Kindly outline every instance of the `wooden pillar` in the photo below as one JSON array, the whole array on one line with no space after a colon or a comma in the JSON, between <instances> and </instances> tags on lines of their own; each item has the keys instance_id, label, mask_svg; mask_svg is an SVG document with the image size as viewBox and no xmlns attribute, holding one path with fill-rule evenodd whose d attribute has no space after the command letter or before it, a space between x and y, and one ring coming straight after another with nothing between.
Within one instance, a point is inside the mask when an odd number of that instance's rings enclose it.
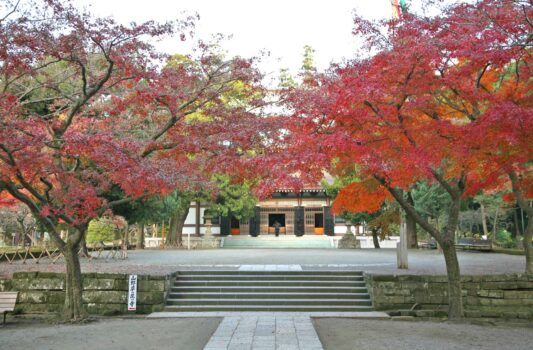
<instances>
[{"instance_id":1,"label":"wooden pillar","mask_svg":"<svg viewBox=\"0 0 533 350\"><path fill-rule=\"evenodd\" d=\"M226 236L230 234L230 213L228 213L228 216L221 216L220 221L220 234Z\"/></svg>"},{"instance_id":2,"label":"wooden pillar","mask_svg":"<svg viewBox=\"0 0 533 350\"><path fill-rule=\"evenodd\" d=\"M254 236L255 237L259 235L260 233L260 207L256 206L254 209L254 215L249 221L249 225L250 235Z\"/></svg>"},{"instance_id":3,"label":"wooden pillar","mask_svg":"<svg viewBox=\"0 0 533 350\"><path fill-rule=\"evenodd\" d=\"M297 206L295 209L294 227L294 231L296 236L303 236L305 233L305 220L304 207L302 206Z\"/></svg>"},{"instance_id":4,"label":"wooden pillar","mask_svg":"<svg viewBox=\"0 0 533 350\"><path fill-rule=\"evenodd\" d=\"M325 206L323 207L324 225L324 231L325 235L332 236L334 235L334 218L331 212L331 207L329 206Z\"/></svg>"},{"instance_id":5,"label":"wooden pillar","mask_svg":"<svg viewBox=\"0 0 533 350\"><path fill-rule=\"evenodd\" d=\"M198 201L196 201L196 207L195 205L196 210L195 219L195 232L196 236L199 236L200 234L200 219L201 221L200 212L200 202Z\"/></svg>"}]
</instances>

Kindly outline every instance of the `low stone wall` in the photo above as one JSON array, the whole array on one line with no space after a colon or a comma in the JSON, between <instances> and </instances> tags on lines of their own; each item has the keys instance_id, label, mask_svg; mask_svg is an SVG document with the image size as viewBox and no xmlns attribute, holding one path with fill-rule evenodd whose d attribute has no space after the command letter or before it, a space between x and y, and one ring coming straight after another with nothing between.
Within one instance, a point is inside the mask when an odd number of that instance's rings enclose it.
<instances>
[{"instance_id":1,"label":"low stone wall","mask_svg":"<svg viewBox=\"0 0 533 350\"><path fill-rule=\"evenodd\" d=\"M489 317L522 318L533 319L533 275L519 274L504 274L500 275L462 276L463 301L466 317ZM446 313L448 301L448 285L446 276L387 275L365 274L365 278L374 306L378 310L391 310L410 309L417 304L414 309L438 310L442 314ZM417 315L426 315L421 310Z\"/></svg>"},{"instance_id":2,"label":"low stone wall","mask_svg":"<svg viewBox=\"0 0 533 350\"><path fill-rule=\"evenodd\" d=\"M34 272L14 272L12 280L0 280L0 291L19 291L16 310L23 313L48 312L59 312L62 308L65 296L64 290L65 282L64 274L58 273ZM129 275L125 274L93 273L85 273L83 277L83 299L90 314L109 315L127 313L127 304L128 282ZM138 275L137 304L137 313L149 313L163 309L169 285L170 276L150 276Z\"/></svg>"}]
</instances>

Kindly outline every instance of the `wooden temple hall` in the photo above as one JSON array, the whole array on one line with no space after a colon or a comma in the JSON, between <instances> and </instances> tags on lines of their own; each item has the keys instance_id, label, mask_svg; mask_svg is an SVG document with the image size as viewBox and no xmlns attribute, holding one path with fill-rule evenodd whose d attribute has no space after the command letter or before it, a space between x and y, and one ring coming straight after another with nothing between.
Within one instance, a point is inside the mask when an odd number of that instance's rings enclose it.
<instances>
[{"instance_id":1,"label":"wooden temple hall","mask_svg":"<svg viewBox=\"0 0 533 350\"><path fill-rule=\"evenodd\" d=\"M225 217L215 217L212 221L212 233L222 235L253 235L251 236L274 234L277 226L280 235L335 235L335 219L331 213L330 199L326 195L325 190L321 188L311 188L297 193L291 190L277 190L269 199L259 202L255 209L254 216L247 221L239 221L230 214ZM196 203L191 208L184 227L184 233L204 234L206 228L204 214L207 206Z\"/></svg>"}]
</instances>

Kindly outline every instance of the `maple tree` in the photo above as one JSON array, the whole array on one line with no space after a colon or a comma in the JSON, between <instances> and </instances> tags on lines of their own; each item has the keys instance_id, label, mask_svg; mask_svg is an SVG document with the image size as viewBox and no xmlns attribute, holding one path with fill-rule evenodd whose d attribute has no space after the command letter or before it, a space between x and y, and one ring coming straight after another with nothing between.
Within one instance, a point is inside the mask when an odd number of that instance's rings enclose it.
<instances>
[{"instance_id":1,"label":"maple tree","mask_svg":"<svg viewBox=\"0 0 533 350\"><path fill-rule=\"evenodd\" d=\"M274 122L261 117L254 110L262 106L261 74L253 67L254 59L226 58L213 52L209 46L200 42L197 56L178 60L166 65L161 64L165 57L154 50L150 42L167 35L177 35L184 40L195 19L164 23L149 22L124 26L109 18L98 18L75 9L70 3L57 0L47 0L28 3L8 3L7 12L0 20L0 194L25 204L48 232L65 257L66 267L66 292L64 318L74 321L83 319L86 314L82 301L82 280L78 249L91 219L101 216L117 206L154 195L165 195L175 190L193 190L210 187L210 172L233 173L236 178L244 178L251 167L247 164L262 147L263 135ZM237 82L243 85L238 94L250 96L246 106L230 101ZM69 227L69 236L63 241L56 227L61 222ZM117 199L109 199L109 192L119 192Z\"/></svg>"},{"instance_id":2,"label":"maple tree","mask_svg":"<svg viewBox=\"0 0 533 350\"><path fill-rule=\"evenodd\" d=\"M501 185L502 173L510 176L515 194L525 204L525 194L532 191L527 165L531 160L531 82L530 61L532 8L523 1L501 1L482 0L472 4L460 4L443 9L438 17L417 16L406 12L400 21L371 22L356 16L354 34L364 37L368 53L346 64L332 67L331 73L315 76L318 88L299 91L292 100L297 127L291 130L312 145L315 153L328 154L336 166L331 171L341 173L357 164L361 180L342 189L336 206L348 210L365 211L378 210L382 201L391 195L409 215L440 244L443 250L448 276L449 318L459 318L463 316L460 270L454 243L462 199L486 187ZM441 230L426 220L404 194L420 180L442 187L450 198L445 225ZM528 252L526 268L530 270L530 256ZM530 235L523 244L530 246Z\"/></svg>"}]
</instances>

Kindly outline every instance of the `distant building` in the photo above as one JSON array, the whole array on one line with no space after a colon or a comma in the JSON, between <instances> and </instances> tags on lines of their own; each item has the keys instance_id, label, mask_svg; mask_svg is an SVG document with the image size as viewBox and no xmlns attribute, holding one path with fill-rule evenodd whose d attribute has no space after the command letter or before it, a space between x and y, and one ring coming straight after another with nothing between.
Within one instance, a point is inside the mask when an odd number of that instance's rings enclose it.
<instances>
[{"instance_id":1,"label":"distant building","mask_svg":"<svg viewBox=\"0 0 533 350\"><path fill-rule=\"evenodd\" d=\"M279 190L273 193L271 198L259 202L255 209L254 216L246 221L239 221L230 214L225 217L213 217L212 230L213 234L228 235L266 235L275 233L274 223L278 222L280 227L280 234L293 235L327 235L344 234L347 230L345 221L339 217L335 217L331 212L331 200L326 194L323 188L318 187L314 188L307 188L299 192L295 192L291 190ZM204 217L205 210L208 209L208 204L193 202L184 226L183 233L198 234L203 234L206 228ZM357 233L362 233L361 229L357 228Z\"/></svg>"}]
</instances>

